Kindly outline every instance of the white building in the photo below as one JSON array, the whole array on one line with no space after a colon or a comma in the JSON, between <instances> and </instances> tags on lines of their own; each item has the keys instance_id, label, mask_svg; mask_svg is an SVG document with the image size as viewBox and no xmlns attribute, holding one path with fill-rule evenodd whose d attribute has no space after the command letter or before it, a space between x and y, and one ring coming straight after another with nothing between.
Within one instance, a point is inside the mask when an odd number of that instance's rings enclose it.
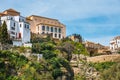
<instances>
[{"instance_id":1,"label":"white building","mask_svg":"<svg viewBox=\"0 0 120 80\"><path fill-rule=\"evenodd\" d=\"M118 36L116 37L110 41L110 49L112 52L116 52L120 47L120 36Z\"/></svg>"},{"instance_id":2,"label":"white building","mask_svg":"<svg viewBox=\"0 0 120 80\"><path fill-rule=\"evenodd\" d=\"M7 25L8 32L10 35L10 37L13 41L13 45L20 46L24 44L25 43L31 42L30 41L30 24L26 22L26 18L21 16L20 17L20 13L12 9L7 9L9 10L4 11L1 16L1 23L3 23L5 21Z\"/></svg>"}]
</instances>

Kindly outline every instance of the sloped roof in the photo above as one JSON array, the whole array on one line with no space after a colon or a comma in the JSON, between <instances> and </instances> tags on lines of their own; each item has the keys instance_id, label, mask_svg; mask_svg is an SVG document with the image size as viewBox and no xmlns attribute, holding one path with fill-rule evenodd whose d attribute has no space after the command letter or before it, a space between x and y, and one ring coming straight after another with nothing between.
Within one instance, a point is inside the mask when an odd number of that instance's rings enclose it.
<instances>
[{"instance_id":1,"label":"sloped roof","mask_svg":"<svg viewBox=\"0 0 120 80\"><path fill-rule=\"evenodd\" d=\"M11 8L6 10L3 12L8 11L15 12L19 13L19 12Z\"/></svg>"},{"instance_id":2,"label":"sloped roof","mask_svg":"<svg viewBox=\"0 0 120 80\"><path fill-rule=\"evenodd\" d=\"M27 17L35 17L48 19L58 21L57 19L49 18L41 16L36 15L32 15Z\"/></svg>"},{"instance_id":3,"label":"sloped roof","mask_svg":"<svg viewBox=\"0 0 120 80\"><path fill-rule=\"evenodd\" d=\"M119 39L120 39L120 36L116 36L116 38L115 36L113 40L116 39L114 40Z\"/></svg>"},{"instance_id":4,"label":"sloped roof","mask_svg":"<svg viewBox=\"0 0 120 80\"><path fill-rule=\"evenodd\" d=\"M0 16L4 16L6 14L0 13Z\"/></svg>"}]
</instances>

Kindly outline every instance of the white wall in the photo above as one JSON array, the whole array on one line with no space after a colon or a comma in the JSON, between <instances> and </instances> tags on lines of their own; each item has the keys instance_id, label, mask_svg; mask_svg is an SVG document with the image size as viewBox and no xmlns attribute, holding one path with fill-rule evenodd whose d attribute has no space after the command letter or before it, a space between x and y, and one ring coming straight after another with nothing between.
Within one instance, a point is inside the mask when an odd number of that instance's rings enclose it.
<instances>
[{"instance_id":1,"label":"white wall","mask_svg":"<svg viewBox=\"0 0 120 80\"><path fill-rule=\"evenodd\" d=\"M25 43L30 42L30 25L26 22L26 18L21 16L3 16L2 18L1 16L2 24L5 20L6 22L8 31L10 34L11 39L13 37L16 39L18 39L19 35L19 33L21 33L21 37L22 39L21 40L23 41L19 42L15 42L14 40L13 44L16 45L20 45L22 42L22 44ZM20 26L21 23L21 28Z\"/></svg>"},{"instance_id":2,"label":"white wall","mask_svg":"<svg viewBox=\"0 0 120 80\"><path fill-rule=\"evenodd\" d=\"M13 41L13 46L22 46L22 41Z\"/></svg>"}]
</instances>

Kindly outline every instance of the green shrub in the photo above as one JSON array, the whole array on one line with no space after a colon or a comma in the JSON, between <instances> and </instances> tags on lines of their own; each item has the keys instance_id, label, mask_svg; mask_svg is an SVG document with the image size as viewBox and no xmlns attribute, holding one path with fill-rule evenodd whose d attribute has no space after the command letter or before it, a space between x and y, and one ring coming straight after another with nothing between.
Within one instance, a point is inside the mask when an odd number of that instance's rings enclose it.
<instances>
[{"instance_id":1,"label":"green shrub","mask_svg":"<svg viewBox=\"0 0 120 80\"><path fill-rule=\"evenodd\" d=\"M116 64L116 62L104 62L100 63L90 63L90 67L91 66L95 68L96 68L97 71L101 71L101 72L105 70L110 68L112 65Z\"/></svg>"}]
</instances>

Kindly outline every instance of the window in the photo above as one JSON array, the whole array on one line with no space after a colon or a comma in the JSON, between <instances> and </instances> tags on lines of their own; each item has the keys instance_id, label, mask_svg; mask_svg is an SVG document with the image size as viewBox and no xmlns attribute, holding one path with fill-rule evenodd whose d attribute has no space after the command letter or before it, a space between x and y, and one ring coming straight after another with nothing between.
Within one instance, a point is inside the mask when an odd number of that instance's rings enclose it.
<instances>
[{"instance_id":1,"label":"window","mask_svg":"<svg viewBox=\"0 0 120 80\"><path fill-rule=\"evenodd\" d=\"M27 25L27 29L29 29L29 25Z\"/></svg>"},{"instance_id":2,"label":"window","mask_svg":"<svg viewBox=\"0 0 120 80\"><path fill-rule=\"evenodd\" d=\"M15 27L11 27L11 30L15 30Z\"/></svg>"},{"instance_id":3,"label":"window","mask_svg":"<svg viewBox=\"0 0 120 80\"><path fill-rule=\"evenodd\" d=\"M55 28L55 32L57 32L57 28Z\"/></svg>"},{"instance_id":4,"label":"window","mask_svg":"<svg viewBox=\"0 0 120 80\"><path fill-rule=\"evenodd\" d=\"M21 33L19 33L19 40L21 37Z\"/></svg>"},{"instance_id":5,"label":"window","mask_svg":"<svg viewBox=\"0 0 120 80\"><path fill-rule=\"evenodd\" d=\"M49 31L49 26L47 26L47 31Z\"/></svg>"},{"instance_id":6,"label":"window","mask_svg":"<svg viewBox=\"0 0 120 80\"><path fill-rule=\"evenodd\" d=\"M12 39L15 39L14 35L13 37L12 35Z\"/></svg>"},{"instance_id":7,"label":"window","mask_svg":"<svg viewBox=\"0 0 120 80\"><path fill-rule=\"evenodd\" d=\"M44 34L44 32L41 33Z\"/></svg>"},{"instance_id":8,"label":"window","mask_svg":"<svg viewBox=\"0 0 120 80\"><path fill-rule=\"evenodd\" d=\"M55 37L57 37L57 34L55 34Z\"/></svg>"},{"instance_id":9,"label":"window","mask_svg":"<svg viewBox=\"0 0 120 80\"><path fill-rule=\"evenodd\" d=\"M61 34L59 34L59 38L61 38Z\"/></svg>"},{"instance_id":10,"label":"window","mask_svg":"<svg viewBox=\"0 0 120 80\"><path fill-rule=\"evenodd\" d=\"M15 32L11 31L11 34L15 35Z\"/></svg>"},{"instance_id":11,"label":"window","mask_svg":"<svg viewBox=\"0 0 120 80\"><path fill-rule=\"evenodd\" d=\"M59 28L59 33L61 33L61 28Z\"/></svg>"},{"instance_id":12,"label":"window","mask_svg":"<svg viewBox=\"0 0 120 80\"><path fill-rule=\"evenodd\" d=\"M21 20L24 22L24 19Z\"/></svg>"},{"instance_id":13,"label":"window","mask_svg":"<svg viewBox=\"0 0 120 80\"><path fill-rule=\"evenodd\" d=\"M15 24L14 22L14 26L15 28Z\"/></svg>"},{"instance_id":14,"label":"window","mask_svg":"<svg viewBox=\"0 0 120 80\"><path fill-rule=\"evenodd\" d=\"M13 20L12 16L11 19L12 20Z\"/></svg>"},{"instance_id":15,"label":"window","mask_svg":"<svg viewBox=\"0 0 120 80\"><path fill-rule=\"evenodd\" d=\"M42 26L42 30L45 31L45 26Z\"/></svg>"},{"instance_id":16,"label":"window","mask_svg":"<svg viewBox=\"0 0 120 80\"><path fill-rule=\"evenodd\" d=\"M53 27L51 27L51 32L53 32Z\"/></svg>"},{"instance_id":17,"label":"window","mask_svg":"<svg viewBox=\"0 0 120 80\"><path fill-rule=\"evenodd\" d=\"M21 23L20 26L21 28Z\"/></svg>"},{"instance_id":18,"label":"window","mask_svg":"<svg viewBox=\"0 0 120 80\"><path fill-rule=\"evenodd\" d=\"M24 25L25 27L26 29L26 24Z\"/></svg>"},{"instance_id":19,"label":"window","mask_svg":"<svg viewBox=\"0 0 120 80\"><path fill-rule=\"evenodd\" d=\"M19 17L19 21L20 23L20 19Z\"/></svg>"},{"instance_id":20,"label":"window","mask_svg":"<svg viewBox=\"0 0 120 80\"><path fill-rule=\"evenodd\" d=\"M51 36L53 36L53 33L51 33Z\"/></svg>"}]
</instances>

